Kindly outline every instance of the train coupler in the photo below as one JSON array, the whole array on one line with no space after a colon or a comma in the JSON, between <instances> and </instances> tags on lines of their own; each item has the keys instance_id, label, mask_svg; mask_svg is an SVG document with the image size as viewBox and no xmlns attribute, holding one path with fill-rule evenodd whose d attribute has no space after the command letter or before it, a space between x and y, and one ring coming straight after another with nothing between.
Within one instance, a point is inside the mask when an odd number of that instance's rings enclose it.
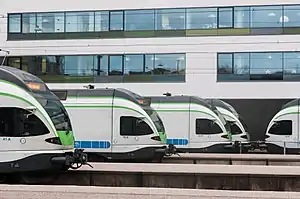
<instances>
[{"instance_id":1,"label":"train coupler","mask_svg":"<svg viewBox=\"0 0 300 199\"><path fill-rule=\"evenodd\" d=\"M91 165L87 162L88 158L87 154L83 152L85 150L81 149L75 149L75 152L74 150L72 157L71 155L69 164L70 168L75 169L77 169L84 165L87 165L91 167L92 168L93 168L92 165Z\"/></svg>"},{"instance_id":2,"label":"train coupler","mask_svg":"<svg viewBox=\"0 0 300 199\"><path fill-rule=\"evenodd\" d=\"M178 155L179 155L176 148L173 144L170 144L166 147L165 152L165 156Z\"/></svg>"}]
</instances>

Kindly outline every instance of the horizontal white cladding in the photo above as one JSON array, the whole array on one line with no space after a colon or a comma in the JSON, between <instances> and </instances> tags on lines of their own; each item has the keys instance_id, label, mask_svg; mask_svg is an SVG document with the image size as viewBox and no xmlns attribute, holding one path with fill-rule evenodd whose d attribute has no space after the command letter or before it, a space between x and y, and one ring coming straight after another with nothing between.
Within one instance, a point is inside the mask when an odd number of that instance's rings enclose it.
<instances>
[{"instance_id":1,"label":"horizontal white cladding","mask_svg":"<svg viewBox=\"0 0 300 199\"><path fill-rule=\"evenodd\" d=\"M97 10L108 10L131 9L142 9L165 8L190 7L205 7L226 6L259 5L267 5L290 4L295 4L300 3L299 0L246 0L212 0L208 1L200 0L158 0L146 1L130 0L122 1L118 0L102 1L89 0L81 1L73 1L67 0L63 1L59 0L43 1L43 2L36 0L0 0L0 14L5 14L8 12L45 12L62 11Z\"/></svg>"},{"instance_id":2,"label":"horizontal white cladding","mask_svg":"<svg viewBox=\"0 0 300 199\"><path fill-rule=\"evenodd\" d=\"M177 38L149 38L127 39L78 40L26 41L20 41L0 42L0 46L10 51L12 56L37 55L53 55L92 54L106 54L139 53L200 53L223 52L233 52L280 51L300 51L300 35L275 35L271 36L235 36L213 37L199 37Z\"/></svg>"}]
</instances>

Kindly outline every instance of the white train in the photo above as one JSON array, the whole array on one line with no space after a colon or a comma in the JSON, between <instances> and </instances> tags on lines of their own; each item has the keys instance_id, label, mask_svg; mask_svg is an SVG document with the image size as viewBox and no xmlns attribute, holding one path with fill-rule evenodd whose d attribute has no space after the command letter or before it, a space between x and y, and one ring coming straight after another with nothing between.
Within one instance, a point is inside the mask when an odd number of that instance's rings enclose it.
<instances>
[{"instance_id":1,"label":"white train","mask_svg":"<svg viewBox=\"0 0 300 199\"><path fill-rule=\"evenodd\" d=\"M280 111L276 113L270 122L268 126L266 131L266 135L265 144L267 145L267 149L269 153L300 153L300 120L299 116L300 108L300 99L295 99L285 104Z\"/></svg>"},{"instance_id":2,"label":"white train","mask_svg":"<svg viewBox=\"0 0 300 199\"><path fill-rule=\"evenodd\" d=\"M125 89L116 89L104 88L102 89L57 90L52 90L61 100L70 116L76 137L75 148L84 148L89 157L89 161L115 161L136 160L134 161L160 160L166 155L174 153L174 147L166 144L167 138L163 124L157 113L150 106L150 102L135 93Z\"/></svg>"},{"instance_id":3,"label":"white train","mask_svg":"<svg viewBox=\"0 0 300 199\"><path fill-rule=\"evenodd\" d=\"M233 148L232 143L229 139L230 128L223 116L214 106L207 101L198 97L192 96L149 96L148 99L151 100L151 107L154 108L162 119L168 135L168 143L176 145L176 150L180 152L217 152L219 153L232 151Z\"/></svg>"},{"instance_id":4,"label":"white train","mask_svg":"<svg viewBox=\"0 0 300 199\"><path fill-rule=\"evenodd\" d=\"M225 120L229 123L231 135L232 135L232 141L237 141L242 143L243 144L249 144L250 136L247 130L247 126L240 115L237 112L230 104L222 100L216 99L207 99L209 103L210 103L216 107L220 113L224 116Z\"/></svg>"},{"instance_id":5,"label":"white train","mask_svg":"<svg viewBox=\"0 0 300 199\"><path fill-rule=\"evenodd\" d=\"M61 102L48 88L43 81L33 75L15 68L4 66L0 66L0 157L0 173L4 176L9 173L19 173L24 174L24 178L30 172L36 173L40 171L43 172L55 170L64 170L72 167L77 168L82 164L85 164L87 160L87 155L78 150L74 151L74 138L69 117ZM76 166L73 164L80 164Z\"/></svg>"}]
</instances>

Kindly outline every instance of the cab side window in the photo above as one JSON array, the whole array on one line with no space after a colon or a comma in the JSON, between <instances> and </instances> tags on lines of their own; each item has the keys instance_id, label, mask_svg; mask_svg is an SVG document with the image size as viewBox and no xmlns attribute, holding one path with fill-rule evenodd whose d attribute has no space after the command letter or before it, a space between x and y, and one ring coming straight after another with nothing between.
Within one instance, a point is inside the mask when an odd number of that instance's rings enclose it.
<instances>
[{"instance_id":1,"label":"cab side window","mask_svg":"<svg viewBox=\"0 0 300 199\"><path fill-rule=\"evenodd\" d=\"M121 116L120 121L120 135L123 136L139 136L152 134L153 132L152 130L147 123L138 118L130 116Z\"/></svg>"},{"instance_id":2,"label":"cab side window","mask_svg":"<svg viewBox=\"0 0 300 199\"><path fill-rule=\"evenodd\" d=\"M233 135L243 134L242 133L242 132L240 128L233 122L229 122L231 133Z\"/></svg>"},{"instance_id":3,"label":"cab side window","mask_svg":"<svg viewBox=\"0 0 300 199\"><path fill-rule=\"evenodd\" d=\"M0 109L0 137L20 137L35 136L42 135L50 133L46 126L44 124L39 118L34 115L30 114L29 112L19 108L9 107L3 107L1 108ZM25 116L28 115L28 118Z\"/></svg>"},{"instance_id":4,"label":"cab side window","mask_svg":"<svg viewBox=\"0 0 300 199\"><path fill-rule=\"evenodd\" d=\"M290 120L281 120L283 121L279 121L273 124L269 131L270 134L279 135L292 135L292 121Z\"/></svg>"},{"instance_id":5,"label":"cab side window","mask_svg":"<svg viewBox=\"0 0 300 199\"><path fill-rule=\"evenodd\" d=\"M218 124L211 120L207 119L196 119L196 134L218 134L223 132L221 128L220 128Z\"/></svg>"}]
</instances>

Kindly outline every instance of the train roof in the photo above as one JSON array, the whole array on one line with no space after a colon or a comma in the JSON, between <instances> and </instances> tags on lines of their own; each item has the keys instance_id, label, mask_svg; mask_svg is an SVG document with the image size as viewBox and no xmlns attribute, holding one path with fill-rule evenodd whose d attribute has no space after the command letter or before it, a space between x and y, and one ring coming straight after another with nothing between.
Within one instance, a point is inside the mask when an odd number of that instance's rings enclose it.
<instances>
[{"instance_id":1,"label":"train roof","mask_svg":"<svg viewBox=\"0 0 300 199\"><path fill-rule=\"evenodd\" d=\"M223 108L229 111L237 116L239 115L233 107L228 103L222 100L218 99L206 99L208 100L216 106Z\"/></svg>"},{"instance_id":2,"label":"train roof","mask_svg":"<svg viewBox=\"0 0 300 199\"><path fill-rule=\"evenodd\" d=\"M299 104L299 99L295 99L293 100L292 100L282 106L282 110L283 109L294 106L298 106Z\"/></svg>"},{"instance_id":3,"label":"train roof","mask_svg":"<svg viewBox=\"0 0 300 199\"><path fill-rule=\"evenodd\" d=\"M32 91L31 90L26 84L26 82L35 82L44 84L44 82L39 78L29 73L19 69L8 66L0 66L0 79L3 80L10 82L19 86L24 89L28 91Z\"/></svg>"},{"instance_id":4,"label":"train roof","mask_svg":"<svg viewBox=\"0 0 300 199\"><path fill-rule=\"evenodd\" d=\"M138 100L144 99L145 98L127 89L119 88L96 88L94 89L51 89L52 92L60 98L60 100L64 100L68 97L72 96L83 97L113 97L111 96L123 98L138 104L142 105Z\"/></svg>"},{"instance_id":5,"label":"train roof","mask_svg":"<svg viewBox=\"0 0 300 199\"><path fill-rule=\"evenodd\" d=\"M187 103L193 103L201 105L206 107L212 110L214 110L217 108L212 104L211 104L207 101L199 97L195 96L187 96L181 95L183 96L150 96L151 100L151 102L170 102Z\"/></svg>"}]
</instances>

